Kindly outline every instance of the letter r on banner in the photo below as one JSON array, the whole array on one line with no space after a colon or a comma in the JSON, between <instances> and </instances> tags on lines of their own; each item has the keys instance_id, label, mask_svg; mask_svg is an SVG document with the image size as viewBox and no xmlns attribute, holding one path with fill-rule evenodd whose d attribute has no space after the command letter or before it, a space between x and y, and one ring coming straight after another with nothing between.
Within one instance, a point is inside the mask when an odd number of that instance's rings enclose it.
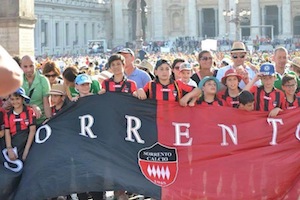
<instances>
[{"instance_id":1,"label":"letter r on banner","mask_svg":"<svg viewBox=\"0 0 300 200\"><path fill-rule=\"evenodd\" d=\"M141 124L141 120L138 118L133 116L125 115L125 117L127 120L127 137L125 139L126 141L135 142L134 138L133 140L133 135L138 143L142 144L146 143L145 142L141 137L138 131L139 128L140 130ZM135 124L134 128L133 126L133 121Z\"/></svg>"},{"instance_id":2,"label":"letter r on banner","mask_svg":"<svg viewBox=\"0 0 300 200\"><path fill-rule=\"evenodd\" d=\"M94 123L94 119L93 116L89 115L85 115L83 116L79 116L81 128L81 132L78 134L86 137L89 137L93 139L98 137L92 132L91 127L92 127ZM87 123L86 125L86 121L87 119Z\"/></svg>"}]
</instances>

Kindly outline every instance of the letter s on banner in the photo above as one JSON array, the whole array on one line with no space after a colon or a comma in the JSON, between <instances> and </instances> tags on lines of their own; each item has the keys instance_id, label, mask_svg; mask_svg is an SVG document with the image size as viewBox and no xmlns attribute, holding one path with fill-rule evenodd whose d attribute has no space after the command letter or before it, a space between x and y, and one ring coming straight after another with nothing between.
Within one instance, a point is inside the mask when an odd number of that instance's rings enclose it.
<instances>
[{"instance_id":1,"label":"letter s on banner","mask_svg":"<svg viewBox=\"0 0 300 200\"><path fill-rule=\"evenodd\" d=\"M14 161L10 160L8 156L7 150L6 148L2 150L2 153L6 161L7 160L8 162L4 162L4 167L12 171L17 173L17 172L21 171L23 167L23 163L22 161L18 159ZM8 163L9 162L11 163L16 165L16 167L14 168L9 166ZM14 146L13 150L16 155L17 153L17 148L15 147Z\"/></svg>"}]
</instances>

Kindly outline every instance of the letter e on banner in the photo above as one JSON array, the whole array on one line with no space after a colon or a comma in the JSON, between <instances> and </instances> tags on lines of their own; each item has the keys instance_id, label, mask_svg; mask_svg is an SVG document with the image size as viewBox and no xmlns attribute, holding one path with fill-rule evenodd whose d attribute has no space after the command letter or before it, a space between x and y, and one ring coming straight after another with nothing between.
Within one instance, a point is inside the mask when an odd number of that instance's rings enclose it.
<instances>
[{"instance_id":1,"label":"letter e on banner","mask_svg":"<svg viewBox=\"0 0 300 200\"><path fill-rule=\"evenodd\" d=\"M173 121L172 125L175 126L175 141L174 145L179 146L191 146L192 144L193 138L190 138L189 135L189 131L190 123L174 123ZM185 143L182 143L181 138L183 136L189 140ZM185 131L181 132L180 129L182 127L186 128L185 129Z\"/></svg>"}]
</instances>

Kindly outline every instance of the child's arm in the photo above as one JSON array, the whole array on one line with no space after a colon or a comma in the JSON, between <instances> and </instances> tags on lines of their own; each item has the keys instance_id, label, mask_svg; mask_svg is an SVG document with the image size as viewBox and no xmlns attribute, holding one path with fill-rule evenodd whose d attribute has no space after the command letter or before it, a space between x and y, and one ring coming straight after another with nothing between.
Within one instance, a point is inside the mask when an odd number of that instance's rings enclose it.
<instances>
[{"instance_id":1,"label":"child's arm","mask_svg":"<svg viewBox=\"0 0 300 200\"><path fill-rule=\"evenodd\" d=\"M4 135L4 130L0 130L0 137L1 139Z\"/></svg>"},{"instance_id":2,"label":"child's arm","mask_svg":"<svg viewBox=\"0 0 300 200\"><path fill-rule=\"evenodd\" d=\"M25 147L22 157L22 160L25 161L27 157L28 153L33 141L36 131L36 127L37 126L33 125L29 127L29 131L30 130L29 134Z\"/></svg>"},{"instance_id":3,"label":"child's arm","mask_svg":"<svg viewBox=\"0 0 300 200\"><path fill-rule=\"evenodd\" d=\"M268 117L276 117L279 113L279 112L283 111L281 108L277 107L273 109L269 112Z\"/></svg>"},{"instance_id":4,"label":"child's arm","mask_svg":"<svg viewBox=\"0 0 300 200\"><path fill-rule=\"evenodd\" d=\"M201 94L202 93L201 89L197 88L194 88L193 90L182 97L179 101L180 105L183 106L187 106L189 101L191 100L191 103L190 101L189 106L193 106L195 102Z\"/></svg>"},{"instance_id":5,"label":"child's arm","mask_svg":"<svg viewBox=\"0 0 300 200\"><path fill-rule=\"evenodd\" d=\"M255 83L260 79L261 75L260 73L257 73L251 81L245 86L243 90L245 90L250 91L250 90Z\"/></svg>"},{"instance_id":6,"label":"child's arm","mask_svg":"<svg viewBox=\"0 0 300 200\"><path fill-rule=\"evenodd\" d=\"M10 131L9 129L5 129L5 139L6 147L8 154L10 160L15 160L17 159L17 155L14 153L13 148L11 142L11 136Z\"/></svg>"},{"instance_id":7,"label":"child's arm","mask_svg":"<svg viewBox=\"0 0 300 200\"><path fill-rule=\"evenodd\" d=\"M105 93L107 91L103 88L97 93L100 95Z\"/></svg>"},{"instance_id":8,"label":"child's arm","mask_svg":"<svg viewBox=\"0 0 300 200\"><path fill-rule=\"evenodd\" d=\"M147 99L147 96L143 88L141 88L137 90L133 93L133 96L137 97L139 99L143 100Z\"/></svg>"}]
</instances>

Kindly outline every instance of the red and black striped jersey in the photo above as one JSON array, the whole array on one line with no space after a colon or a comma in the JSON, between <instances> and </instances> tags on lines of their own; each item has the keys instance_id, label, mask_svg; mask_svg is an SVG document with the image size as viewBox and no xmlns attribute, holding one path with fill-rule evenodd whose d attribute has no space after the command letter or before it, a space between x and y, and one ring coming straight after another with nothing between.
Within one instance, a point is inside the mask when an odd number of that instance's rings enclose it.
<instances>
[{"instance_id":1,"label":"red and black striped jersey","mask_svg":"<svg viewBox=\"0 0 300 200\"><path fill-rule=\"evenodd\" d=\"M5 129L9 129L12 136L14 135L19 131L29 130L29 126L36 125L36 119L35 114L32 108L28 106L23 105L23 111L19 114L15 114L13 110L14 109L12 109L5 114L4 121L5 125Z\"/></svg>"},{"instance_id":2,"label":"red and black striped jersey","mask_svg":"<svg viewBox=\"0 0 300 200\"><path fill-rule=\"evenodd\" d=\"M114 78L114 76L110 77L112 78L107 79L102 82L102 88L106 90L108 92L116 92L131 93L131 94L137 90L137 88L136 83L132 80L128 79L124 77L122 81L117 83L113 80Z\"/></svg>"},{"instance_id":3,"label":"red and black striped jersey","mask_svg":"<svg viewBox=\"0 0 300 200\"><path fill-rule=\"evenodd\" d=\"M270 93L266 93L263 86L257 87L259 86L253 86L250 90L251 93L253 93L255 102L255 110L258 111L270 111L276 107L284 109L285 102L286 102L284 93L281 90L274 88L273 89Z\"/></svg>"},{"instance_id":4,"label":"red and black striped jersey","mask_svg":"<svg viewBox=\"0 0 300 200\"><path fill-rule=\"evenodd\" d=\"M52 106L51 109L52 116L56 115L61 109L62 111L62 108L66 106L67 103L66 102L65 100L61 108L60 109L56 109L56 106Z\"/></svg>"},{"instance_id":5,"label":"red and black striped jersey","mask_svg":"<svg viewBox=\"0 0 300 200\"><path fill-rule=\"evenodd\" d=\"M188 85L179 80L174 81L172 78L169 85L162 85L158 80L154 80L149 82L145 85L143 89L145 92L147 96L147 98L151 99L169 101L177 101L183 96L194 89L194 87Z\"/></svg>"},{"instance_id":6,"label":"red and black striped jersey","mask_svg":"<svg viewBox=\"0 0 300 200\"><path fill-rule=\"evenodd\" d=\"M299 108L300 106L300 96L296 96L295 94L293 102L289 102L286 100L284 107L286 109L292 109Z\"/></svg>"},{"instance_id":7,"label":"red and black striped jersey","mask_svg":"<svg viewBox=\"0 0 300 200\"><path fill-rule=\"evenodd\" d=\"M203 95L195 102L199 105L203 105L216 106L222 106L227 102L223 101L225 100L219 99L216 95L213 102L207 102L204 100L204 96Z\"/></svg>"},{"instance_id":8,"label":"red and black striped jersey","mask_svg":"<svg viewBox=\"0 0 300 200\"><path fill-rule=\"evenodd\" d=\"M217 97L220 99L224 100L224 106L238 108L239 104L239 96L235 97L231 97L229 94L228 89L227 87L226 90L219 91L217 94ZM240 93L243 90L239 88L238 89Z\"/></svg>"}]
</instances>

